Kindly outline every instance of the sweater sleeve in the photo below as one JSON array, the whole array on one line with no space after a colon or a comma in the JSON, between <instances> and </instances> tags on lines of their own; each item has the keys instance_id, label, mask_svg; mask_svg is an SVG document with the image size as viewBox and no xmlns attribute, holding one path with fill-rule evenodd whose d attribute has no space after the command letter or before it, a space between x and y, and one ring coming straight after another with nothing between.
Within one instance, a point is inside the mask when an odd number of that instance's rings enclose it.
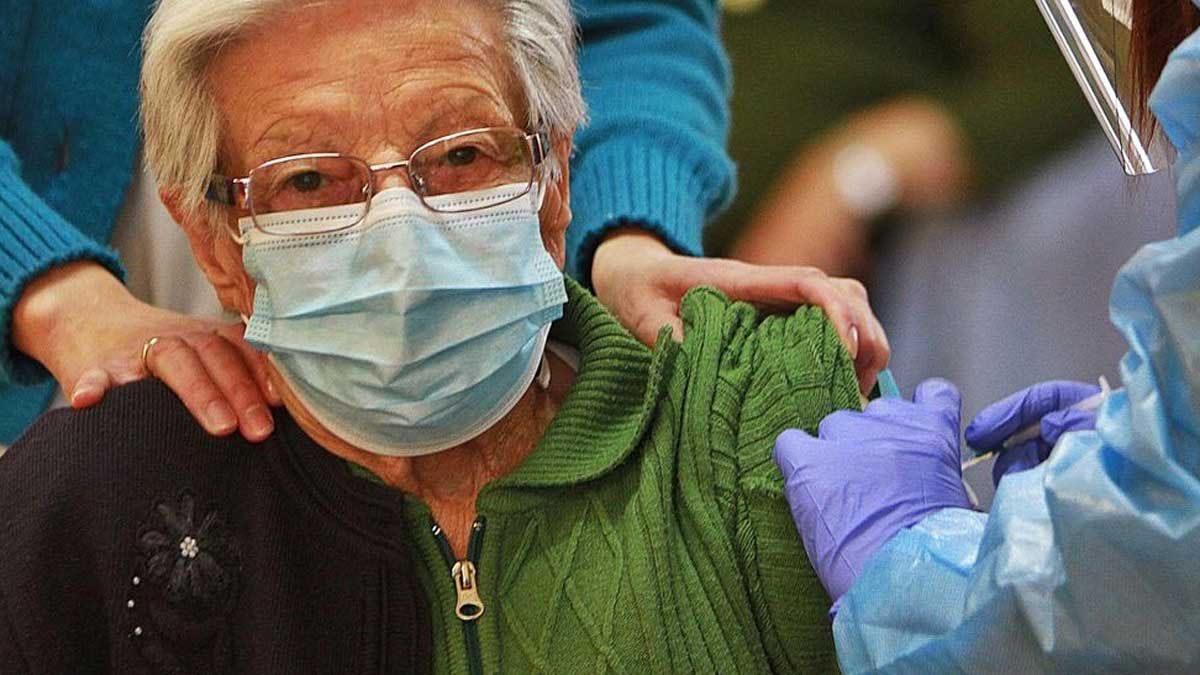
<instances>
[{"instance_id":1,"label":"sweater sleeve","mask_svg":"<svg viewBox=\"0 0 1200 675\"><path fill-rule=\"evenodd\" d=\"M671 249L690 254L701 253L701 227L729 203L734 190L734 166L724 149L729 127L730 69L719 37L719 9L716 0L579 0L576 11L582 35L580 69L591 122L575 136L577 154L572 164L571 202L574 219L568 231L569 270L574 277L589 285L592 254L607 230L632 224L655 232Z\"/></svg>"},{"instance_id":2,"label":"sweater sleeve","mask_svg":"<svg viewBox=\"0 0 1200 675\"><path fill-rule=\"evenodd\" d=\"M728 527L767 656L775 672L828 672L836 667L827 595L809 564L783 494L783 481L771 456L776 438L787 428L801 428L814 433L821 420L834 410L859 407L858 388L852 361L821 309L804 306L792 314L761 318L751 305L730 302L716 290L696 289L684 299L685 330L706 330L701 343L713 353L697 360L715 364L716 368L696 368L692 385L711 394L705 432L710 449L716 501ZM698 373L702 371L716 371L712 383Z\"/></svg>"},{"instance_id":3,"label":"sweater sleeve","mask_svg":"<svg viewBox=\"0 0 1200 675\"><path fill-rule=\"evenodd\" d=\"M804 307L789 317L769 317L759 325L747 391L755 394L747 396L737 427L737 523L742 560L756 614L775 670L790 672L832 671L834 664L814 660L837 654L832 647L828 597L808 560L784 495L782 477L772 457L776 438L787 428L802 428L814 435L821 420L835 410L860 408L859 390L852 360L825 314L816 307ZM816 644L829 645L829 651L814 649Z\"/></svg>"},{"instance_id":4,"label":"sweater sleeve","mask_svg":"<svg viewBox=\"0 0 1200 675\"><path fill-rule=\"evenodd\" d=\"M11 614L6 602L2 591L0 591L0 670L6 673L27 673L31 671L25 661L16 633Z\"/></svg>"},{"instance_id":5,"label":"sweater sleeve","mask_svg":"<svg viewBox=\"0 0 1200 675\"><path fill-rule=\"evenodd\" d=\"M0 139L0 384L32 384L48 377L48 373L36 362L16 350L11 341L13 312L26 285L51 268L77 260L95 260L120 277L123 272L116 254L83 234L42 201L25 182L21 176L18 160L10 145Z\"/></svg>"},{"instance_id":6,"label":"sweater sleeve","mask_svg":"<svg viewBox=\"0 0 1200 675\"><path fill-rule=\"evenodd\" d=\"M126 463L136 456L127 445L115 453L111 440L121 435L143 430L109 417L99 405L86 411L56 410L44 415L0 457L0 536L6 550L20 554L0 556L0 660L0 672L60 673L108 671L105 645L113 617L105 605L116 532L131 525L114 507L114 495L122 495L121 471L128 471ZM129 534L121 554L133 549L134 537Z\"/></svg>"}]
</instances>

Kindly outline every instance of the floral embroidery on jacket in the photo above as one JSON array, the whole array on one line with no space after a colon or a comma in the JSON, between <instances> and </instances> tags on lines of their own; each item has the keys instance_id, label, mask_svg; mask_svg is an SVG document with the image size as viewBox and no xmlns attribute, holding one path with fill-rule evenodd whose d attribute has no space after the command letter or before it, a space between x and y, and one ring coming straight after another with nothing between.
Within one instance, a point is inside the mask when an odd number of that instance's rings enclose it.
<instances>
[{"instance_id":1,"label":"floral embroidery on jacket","mask_svg":"<svg viewBox=\"0 0 1200 675\"><path fill-rule=\"evenodd\" d=\"M138 562L130 583L130 598L127 603L131 621L130 638L139 641L140 653L153 665L167 672L219 672L228 668L233 657L228 616L236 602L240 581L240 551L220 513L215 510L200 510L192 493L185 491L176 499L161 500L154 505L149 521L140 528L137 539Z\"/></svg>"}]
</instances>

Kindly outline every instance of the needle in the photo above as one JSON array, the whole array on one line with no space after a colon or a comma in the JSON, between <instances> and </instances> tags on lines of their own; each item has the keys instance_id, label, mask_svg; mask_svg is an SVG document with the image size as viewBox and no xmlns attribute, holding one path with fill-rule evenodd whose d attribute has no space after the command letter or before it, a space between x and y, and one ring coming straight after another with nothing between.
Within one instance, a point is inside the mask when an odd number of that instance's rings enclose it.
<instances>
[{"instance_id":1,"label":"needle","mask_svg":"<svg viewBox=\"0 0 1200 675\"><path fill-rule=\"evenodd\" d=\"M995 457L1002 451L1010 449L1022 443L1038 438L1041 434L1040 421L1021 430L1004 441L1000 449L985 453L967 461L962 464L963 471ZM1098 409L1104 399L1110 393L1111 388L1106 378L1102 376L1099 379L1100 392L1069 407L1070 410L1093 411Z\"/></svg>"}]
</instances>

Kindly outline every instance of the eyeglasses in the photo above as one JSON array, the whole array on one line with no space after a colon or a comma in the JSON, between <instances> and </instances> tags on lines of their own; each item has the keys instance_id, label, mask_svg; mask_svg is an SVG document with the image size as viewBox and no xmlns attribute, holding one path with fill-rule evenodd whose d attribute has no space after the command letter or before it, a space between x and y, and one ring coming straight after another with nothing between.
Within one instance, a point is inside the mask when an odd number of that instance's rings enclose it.
<instances>
[{"instance_id":1,"label":"eyeglasses","mask_svg":"<svg viewBox=\"0 0 1200 675\"><path fill-rule=\"evenodd\" d=\"M496 127L468 130L437 138L418 147L407 160L372 165L359 158L339 153L309 153L273 159L254 168L245 178L211 177L206 194L206 199L249 211L255 228L268 234L285 235L321 234L347 229L361 222L367 216L379 173L405 168L410 185L427 209L442 213L459 213L485 209L511 202L529 193L550 147L546 133L527 133L516 128ZM312 218L301 228L290 222L286 230L273 224L282 219L269 216L295 211L339 206L338 218ZM482 192L467 202L436 198L461 192ZM504 186L513 189L493 190Z\"/></svg>"}]
</instances>

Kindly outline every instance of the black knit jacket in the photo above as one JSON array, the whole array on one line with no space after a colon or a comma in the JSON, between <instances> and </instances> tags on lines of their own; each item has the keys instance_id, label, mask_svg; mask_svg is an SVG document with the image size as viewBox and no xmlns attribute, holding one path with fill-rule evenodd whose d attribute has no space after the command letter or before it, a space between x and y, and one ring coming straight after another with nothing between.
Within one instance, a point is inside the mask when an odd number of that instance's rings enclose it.
<instances>
[{"instance_id":1,"label":"black knit jacket","mask_svg":"<svg viewBox=\"0 0 1200 675\"><path fill-rule=\"evenodd\" d=\"M0 673L162 672L183 673L396 673L429 671L431 642L428 605L412 572L398 493L348 474L345 463L312 443L284 411L276 411L276 433L258 446L236 436L211 438L193 421L176 396L153 380L114 390L93 410L49 412L0 459Z\"/></svg>"}]
</instances>

